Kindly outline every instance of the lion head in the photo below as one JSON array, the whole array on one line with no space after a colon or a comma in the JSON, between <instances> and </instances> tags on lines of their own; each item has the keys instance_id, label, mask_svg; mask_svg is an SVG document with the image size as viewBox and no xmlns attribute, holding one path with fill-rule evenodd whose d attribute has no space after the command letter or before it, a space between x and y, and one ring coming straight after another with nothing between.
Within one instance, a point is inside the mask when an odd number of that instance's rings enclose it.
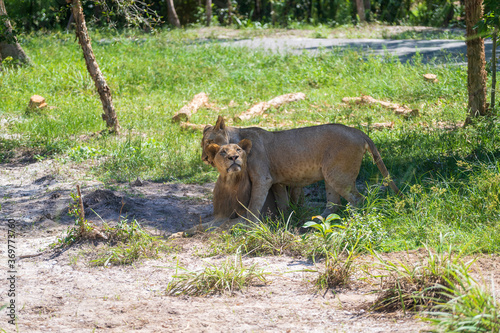
<instances>
[{"instance_id":1,"label":"lion head","mask_svg":"<svg viewBox=\"0 0 500 333\"><path fill-rule=\"evenodd\" d=\"M222 177L236 173L246 172L247 161L247 157L250 152L253 143L247 139L243 139L237 144L227 144L220 146L215 143L208 144L206 149L207 153L207 159L212 165L216 167Z\"/></svg>"},{"instance_id":2,"label":"lion head","mask_svg":"<svg viewBox=\"0 0 500 333\"><path fill-rule=\"evenodd\" d=\"M209 165L215 166L213 163L213 158L208 152L208 146L214 144L220 146L229 144L229 138L224 121L223 117L219 115L215 126L208 125L204 128L202 142L201 141L202 151L202 161ZM215 157L215 154L211 155Z\"/></svg>"}]
</instances>

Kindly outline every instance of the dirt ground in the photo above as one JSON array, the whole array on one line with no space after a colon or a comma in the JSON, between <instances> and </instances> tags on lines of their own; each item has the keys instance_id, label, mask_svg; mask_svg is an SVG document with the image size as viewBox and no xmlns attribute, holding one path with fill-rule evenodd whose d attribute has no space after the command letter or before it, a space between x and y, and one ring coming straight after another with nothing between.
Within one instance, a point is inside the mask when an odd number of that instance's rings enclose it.
<instances>
[{"instance_id":1,"label":"dirt ground","mask_svg":"<svg viewBox=\"0 0 500 333\"><path fill-rule=\"evenodd\" d=\"M352 288L324 294L314 292L310 282L318 274L310 271L322 266L300 258L284 257L242 257L243 265L256 264L268 274L266 284L256 285L235 294L203 297L165 296L164 291L178 265L191 270L201 270L209 263L216 263L227 259L222 256L204 258L206 243L198 238L176 240L180 250L163 255L158 259L141 261L129 266L89 267L89 253L94 248L94 244L80 244L60 253L51 251L40 256L20 259L17 263L16 299L18 320L17 328L7 323L8 318L3 309L0 318L0 328L8 332L268 332L418 332L427 330L430 326L416 317L402 314L379 314L366 311L366 305L376 297L371 293L376 287L359 280L361 272L355 277ZM39 253L59 238L73 221L67 212L76 183L81 184L87 216L97 224L107 221L117 221L120 213L138 221L153 234L168 235L209 219L211 214L210 193L214 184L192 185L138 181L131 184L121 184L108 188L86 176L87 172L81 167L46 159L40 162L24 161L0 166L1 224L0 268L7 275L6 219L13 219L17 222L16 255L23 256ZM498 257L483 256L475 266L476 273L490 283L500 284L500 270ZM9 302L6 279L2 277L0 287L0 306ZM405 254L396 253L387 256L397 259ZM409 256L416 259L421 253L416 251ZM372 258L364 258L365 263L369 263Z\"/></svg>"}]
</instances>

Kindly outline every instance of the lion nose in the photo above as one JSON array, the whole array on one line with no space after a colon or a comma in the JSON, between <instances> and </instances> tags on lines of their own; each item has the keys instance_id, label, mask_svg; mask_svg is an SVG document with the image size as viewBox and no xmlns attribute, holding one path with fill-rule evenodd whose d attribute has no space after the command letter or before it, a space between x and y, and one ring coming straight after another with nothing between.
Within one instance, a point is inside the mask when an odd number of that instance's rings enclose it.
<instances>
[{"instance_id":1,"label":"lion nose","mask_svg":"<svg viewBox=\"0 0 500 333\"><path fill-rule=\"evenodd\" d=\"M238 156L236 155L232 156L227 157L229 158L230 161L231 159L233 162L237 160Z\"/></svg>"}]
</instances>

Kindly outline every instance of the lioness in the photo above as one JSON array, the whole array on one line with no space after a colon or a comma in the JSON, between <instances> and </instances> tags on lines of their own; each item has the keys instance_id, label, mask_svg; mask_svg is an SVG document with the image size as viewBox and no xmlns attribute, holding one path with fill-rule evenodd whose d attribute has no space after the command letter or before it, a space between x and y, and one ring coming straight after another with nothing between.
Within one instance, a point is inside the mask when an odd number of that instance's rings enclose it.
<instances>
[{"instance_id":1,"label":"lioness","mask_svg":"<svg viewBox=\"0 0 500 333\"><path fill-rule=\"evenodd\" d=\"M252 187L247 216L250 219L259 215L271 187L278 184L291 186L296 189L324 179L328 201L334 204L327 206L322 215L326 216L335 211L340 204L340 196L344 197L348 202L355 206L362 202L363 198L356 188L356 179L359 173L363 157L366 151L370 151L374 161L384 178L390 177L388 171L378 151L373 142L366 134L359 130L339 124L329 124L274 132L270 132L257 127L241 128L225 126L223 117L219 116L215 126L207 125L204 130L202 141L202 160L209 164L213 162L208 148L212 144L222 145L246 139L252 140L252 150L248 157L248 173ZM389 186L398 194L399 190L393 181L389 179ZM275 193L277 201L284 200L283 194Z\"/></svg>"},{"instance_id":2,"label":"lioness","mask_svg":"<svg viewBox=\"0 0 500 333\"><path fill-rule=\"evenodd\" d=\"M237 144L229 144L221 146L215 144L211 144L206 147L206 152L211 161L212 165L217 168L219 174L213 192L214 220L200 226L196 226L179 234L175 234L175 238L182 235L192 235L199 231L204 231L211 228L218 227L226 229L242 221L238 217L243 216L247 213L247 209L250 199L252 185L247 170L247 157L252 148L252 142L247 139L243 139ZM276 209L273 194L269 191L269 195L265 203L264 208L264 212L276 213Z\"/></svg>"}]
</instances>

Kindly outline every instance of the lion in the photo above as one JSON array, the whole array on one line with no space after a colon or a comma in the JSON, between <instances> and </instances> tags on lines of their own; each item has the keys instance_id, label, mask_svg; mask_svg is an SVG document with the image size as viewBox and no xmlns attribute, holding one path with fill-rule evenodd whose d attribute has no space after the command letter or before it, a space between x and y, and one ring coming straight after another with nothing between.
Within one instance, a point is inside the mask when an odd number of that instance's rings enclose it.
<instances>
[{"instance_id":1,"label":"lion","mask_svg":"<svg viewBox=\"0 0 500 333\"><path fill-rule=\"evenodd\" d=\"M185 236L189 236L198 232L218 227L222 229L227 229L243 221L238 217L245 216L250 199L252 186L247 168L247 157L252 148L252 142L247 139L243 139L237 144L228 144L220 146L212 143L206 147L206 152L212 164L219 171L219 176L214 186L213 195L214 219L211 221L200 226L196 226L181 233ZM276 209L273 194L270 190L265 202L263 211L267 213L276 214ZM176 234L174 237L181 236Z\"/></svg>"},{"instance_id":2,"label":"lion","mask_svg":"<svg viewBox=\"0 0 500 333\"><path fill-rule=\"evenodd\" d=\"M249 139L252 143L252 148L247 160L247 170L252 185L246 218L255 221L255 216L259 216L270 189L272 188L279 208L286 204L286 194L283 194L283 185L292 187L292 192L297 193L303 187L321 180L325 181L327 200L333 204L327 206L321 215L325 217L337 210L341 203L340 197L345 198L352 206L357 206L365 200L356 187L356 180L360 170L363 157L366 151L370 152L375 163L393 191L399 195L399 190L394 182L390 179L388 171L373 141L364 133L357 129L340 124L329 124L272 132L257 127L241 128L226 126L223 117L219 116L215 126L207 125L203 131L202 146L202 160L209 165L214 163L213 155L208 148L211 144L223 145Z\"/></svg>"}]
</instances>

